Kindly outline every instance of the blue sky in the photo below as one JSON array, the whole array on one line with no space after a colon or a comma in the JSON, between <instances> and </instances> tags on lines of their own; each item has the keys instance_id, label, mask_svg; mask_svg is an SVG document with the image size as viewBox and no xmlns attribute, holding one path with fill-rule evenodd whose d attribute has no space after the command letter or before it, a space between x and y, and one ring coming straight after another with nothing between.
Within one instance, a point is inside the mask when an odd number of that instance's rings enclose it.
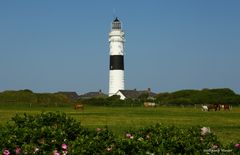
<instances>
[{"instance_id":1,"label":"blue sky","mask_svg":"<svg viewBox=\"0 0 240 155\"><path fill-rule=\"evenodd\" d=\"M147 0L130 1L124 0L118 1L104 0L100 1L94 0L81 1L77 0L43 0L39 1L27 0L14 0L8 1L0 0L0 91L9 90L30 89L37 92L75 91L81 94L90 91L95 91L102 89L106 94L108 90L108 73L109 59L108 36L112 20L117 16L122 21L126 39L125 48L125 89L145 89L150 88L155 92L171 92L183 89L228 88L240 93L240 11L240 0Z\"/></svg>"}]
</instances>

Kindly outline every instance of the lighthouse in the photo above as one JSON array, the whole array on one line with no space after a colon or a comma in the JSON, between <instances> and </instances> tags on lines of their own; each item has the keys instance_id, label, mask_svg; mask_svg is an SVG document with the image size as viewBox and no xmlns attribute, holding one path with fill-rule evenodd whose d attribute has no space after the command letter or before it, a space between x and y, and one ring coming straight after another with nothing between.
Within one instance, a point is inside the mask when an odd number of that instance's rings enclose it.
<instances>
[{"instance_id":1,"label":"lighthouse","mask_svg":"<svg viewBox=\"0 0 240 155\"><path fill-rule=\"evenodd\" d=\"M114 18L116 19L112 22L111 31L109 34L109 43L110 53L109 51L110 56L109 75L109 96L111 96L115 94L118 90L124 90L124 40L124 32L122 31L121 24L120 20L118 18Z\"/></svg>"}]
</instances>

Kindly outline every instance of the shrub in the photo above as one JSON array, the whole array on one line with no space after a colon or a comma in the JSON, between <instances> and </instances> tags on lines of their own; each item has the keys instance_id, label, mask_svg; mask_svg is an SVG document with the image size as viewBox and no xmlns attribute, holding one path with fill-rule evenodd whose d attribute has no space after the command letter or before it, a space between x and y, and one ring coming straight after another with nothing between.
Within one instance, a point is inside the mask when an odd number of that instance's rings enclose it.
<instances>
[{"instance_id":1,"label":"shrub","mask_svg":"<svg viewBox=\"0 0 240 155\"><path fill-rule=\"evenodd\" d=\"M10 122L4 126L0 130L0 148L5 148L12 152L17 148L21 148L21 150L27 152L32 153L37 150L37 152L46 152L56 149L60 150L62 144L70 141L74 141L80 135L87 134L85 129L81 127L80 123L71 118L66 116L66 114L58 112L54 113L50 112L44 113L34 116L29 115L24 113L24 116L17 115L12 118L12 122Z\"/></svg>"},{"instance_id":2,"label":"shrub","mask_svg":"<svg viewBox=\"0 0 240 155\"><path fill-rule=\"evenodd\" d=\"M53 155L62 154L78 155L81 154L203 154L207 151L221 151L222 146L215 135L206 127L179 128L175 126L167 126L159 124L153 126L142 128L138 130L132 130L128 131L122 136L116 136L106 127L101 129L99 128L93 131L83 128L80 123L60 112L53 113L52 111L47 113L42 113L34 116L25 114L23 116L17 115L4 126L0 127L0 147L3 154L55 154ZM234 153L240 153L240 143L232 143L225 147Z\"/></svg>"},{"instance_id":3,"label":"shrub","mask_svg":"<svg viewBox=\"0 0 240 155\"><path fill-rule=\"evenodd\" d=\"M30 90L26 89L27 90L12 91L8 91L0 92L0 106L12 105L13 106L18 105L20 106L25 105L29 105L30 107L35 106L48 106L46 107L53 106L66 106L70 104L71 102L69 98L66 95L58 93L34 93Z\"/></svg>"},{"instance_id":4,"label":"shrub","mask_svg":"<svg viewBox=\"0 0 240 155\"><path fill-rule=\"evenodd\" d=\"M239 105L240 103L240 95L236 94L231 90L227 88L223 88L221 89L213 89L193 90L182 90L171 93L161 93L157 94L156 98L156 102L163 104L170 105L181 105L208 104L213 104L217 103L220 104L224 104Z\"/></svg>"},{"instance_id":5,"label":"shrub","mask_svg":"<svg viewBox=\"0 0 240 155\"><path fill-rule=\"evenodd\" d=\"M72 141L70 145L72 149L70 150L70 154L106 154L116 152L115 150L117 141L117 139L113 134L111 131L109 131L107 127L102 129L98 128L97 127L96 131L93 131L87 135L82 135L78 137L75 141Z\"/></svg>"},{"instance_id":6,"label":"shrub","mask_svg":"<svg viewBox=\"0 0 240 155\"><path fill-rule=\"evenodd\" d=\"M119 146L122 147L121 150L124 150L126 154L142 154L142 153L146 154L150 153L159 154L165 154L169 153L176 154L180 153L181 154L185 154L202 153L204 148L211 148L212 145L219 144L215 135L211 133L206 134L204 137L201 136L200 127L193 127L188 129L184 129L178 128L174 126L164 126L158 123L157 125L141 129L137 131L130 131L126 134L126 138L121 141Z\"/></svg>"}]
</instances>

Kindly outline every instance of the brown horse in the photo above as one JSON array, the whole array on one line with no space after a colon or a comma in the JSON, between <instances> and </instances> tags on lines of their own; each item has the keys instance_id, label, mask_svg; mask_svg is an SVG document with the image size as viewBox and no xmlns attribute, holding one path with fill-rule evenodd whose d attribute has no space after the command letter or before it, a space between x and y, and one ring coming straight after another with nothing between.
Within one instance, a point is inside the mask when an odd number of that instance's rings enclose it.
<instances>
[{"instance_id":1,"label":"brown horse","mask_svg":"<svg viewBox=\"0 0 240 155\"><path fill-rule=\"evenodd\" d=\"M206 107L208 107L208 111L210 111L212 109L216 110L214 111L220 110L220 105L218 104L211 104Z\"/></svg>"},{"instance_id":2,"label":"brown horse","mask_svg":"<svg viewBox=\"0 0 240 155\"><path fill-rule=\"evenodd\" d=\"M80 104L74 104L74 109L77 110L84 110L84 105Z\"/></svg>"},{"instance_id":3,"label":"brown horse","mask_svg":"<svg viewBox=\"0 0 240 155\"><path fill-rule=\"evenodd\" d=\"M222 107L220 108L223 108L226 112L226 110L230 111L231 107L229 104L224 104L220 106Z\"/></svg>"},{"instance_id":4,"label":"brown horse","mask_svg":"<svg viewBox=\"0 0 240 155\"><path fill-rule=\"evenodd\" d=\"M215 111L218 111L216 110L220 111L221 107L221 105L219 104L214 104L215 108Z\"/></svg>"}]
</instances>

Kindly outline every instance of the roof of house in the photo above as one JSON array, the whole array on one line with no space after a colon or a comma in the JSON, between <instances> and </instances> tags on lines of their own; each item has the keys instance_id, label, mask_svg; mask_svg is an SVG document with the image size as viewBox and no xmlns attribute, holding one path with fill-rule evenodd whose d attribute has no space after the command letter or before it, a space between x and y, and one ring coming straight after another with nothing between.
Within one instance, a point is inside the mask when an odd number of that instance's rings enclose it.
<instances>
[{"instance_id":1,"label":"roof of house","mask_svg":"<svg viewBox=\"0 0 240 155\"><path fill-rule=\"evenodd\" d=\"M89 98L100 97L107 97L106 93L105 95L100 89L100 91L94 92L89 92L79 96L81 98L85 98L85 99Z\"/></svg>"},{"instance_id":2,"label":"roof of house","mask_svg":"<svg viewBox=\"0 0 240 155\"><path fill-rule=\"evenodd\" d=\"M130 98L134 99L138 98L139 94L140 95L138 91L134 90L119 90L119 92L121 92L126 98Z\"/></svg>"},{"instance_id":3,"label":"roof of house","mask_svg":"<svg viewBox=\"0 0 240 155\"><path fill-rule=\"evenodd\" d=\"M139 91L135 89L133 90L119 90L119 92L120 92L127 98L137 99L140 95L145 94L149 94L149 97L155 97L156 95L156 93L154 93L149 90L141 90Z\"/></svg>"}]
</instances>

